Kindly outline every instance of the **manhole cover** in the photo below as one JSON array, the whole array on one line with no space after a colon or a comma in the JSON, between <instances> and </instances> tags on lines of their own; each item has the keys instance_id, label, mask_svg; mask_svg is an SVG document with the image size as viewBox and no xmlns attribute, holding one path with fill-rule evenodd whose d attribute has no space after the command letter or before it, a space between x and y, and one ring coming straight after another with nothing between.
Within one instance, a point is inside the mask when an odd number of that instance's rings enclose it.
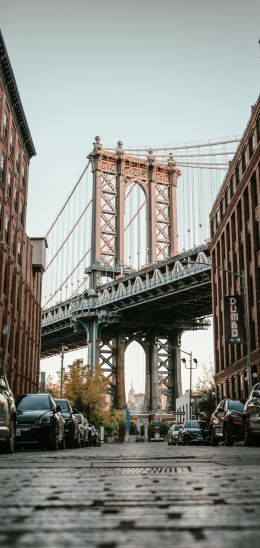
<instances>
[{"instance_id":1,"label":"manhole cover","mask_svg":"<svg viewBox=\"0 0 260 548\"><path fill-rule=\"evenodd\" d=\"M163 467L96 467L92 466L89 470L96 474L109 473L125 475L139 474L142 475L165 474L173 474L181 472L191 472L191 467L187 466Z\"/></svg>"}]
</instances>

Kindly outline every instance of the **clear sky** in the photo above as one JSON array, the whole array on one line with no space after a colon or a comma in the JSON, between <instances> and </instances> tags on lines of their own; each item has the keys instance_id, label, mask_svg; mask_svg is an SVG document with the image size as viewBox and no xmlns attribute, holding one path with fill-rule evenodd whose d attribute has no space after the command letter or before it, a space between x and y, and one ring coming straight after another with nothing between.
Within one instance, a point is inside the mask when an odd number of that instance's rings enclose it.
<instances>
[{"instance_id":1,"label":"clear sky","mask_svg":"<svg viewBox=\"0 0 260 548\"><path fill-rule=\"evenodd\" d=\"M0 0L0 23L30 129L38 155L31 160L27 222L27 231L30 236L45 235L48 227L83 169L95 135L100 135L104 145L115 145L119 139L126 145L152 145L181 143L241 134L250 115L250 109L259 94L260 54L258 43L259 38L260 4L258 0L133 0L100 0L96 2L88 0ZM197 351L199 361L212 360L212 338L210 332L193 335L186 334L183 339L183 348Z\"/></svg>"}]
</instances>

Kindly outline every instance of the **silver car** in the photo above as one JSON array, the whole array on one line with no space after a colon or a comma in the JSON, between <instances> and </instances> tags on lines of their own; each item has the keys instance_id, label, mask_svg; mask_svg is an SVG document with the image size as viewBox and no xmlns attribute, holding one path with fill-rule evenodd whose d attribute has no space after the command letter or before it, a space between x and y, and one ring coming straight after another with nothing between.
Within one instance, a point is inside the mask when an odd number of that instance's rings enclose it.
<instances>
[{"instance_id":1,"label":"silver car","mask_svg":"<svg viewBox=\"0 0 260 548\"><path fill-rule=\"evenodd\" d=\"M167 439L168 445L176 445L178 442L178 434L181 425L175 424L173 424L168 431L167 435Z\"/></svg>"},{"instance_id":2,"label":"silver car","mask_svg":"<svg viewBox=\"0 0 260 548\"><path fill-rule=\"evenodd\" d=\"M81 446L84 447L89 445L89 424L87 419L80 413L74 413L74 415L77 419L79 424L80 438L81 442Z\"/></svg>"},{"instance_id":3,"label":"silver car","mask_svg":"<svg viewBox=\"0 0 260 548\"><path fill-rule=\"evenodd\" d=\"M248 399L245 404L244 409L244 439L245 445L252 445L260 440L260 383L257 383L253 388Z\"/></svg>"}]
</instances>

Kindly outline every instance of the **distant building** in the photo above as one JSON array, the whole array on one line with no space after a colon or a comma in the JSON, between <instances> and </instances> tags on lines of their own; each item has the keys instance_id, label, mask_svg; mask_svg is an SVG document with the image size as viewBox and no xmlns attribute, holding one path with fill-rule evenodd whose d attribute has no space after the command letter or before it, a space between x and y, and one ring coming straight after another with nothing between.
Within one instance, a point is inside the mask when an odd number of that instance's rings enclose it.
<instances>
[{"instance_id":1,"label":"distant building","mask_svg":"<svg viewBox=\"0 0 260 548\"><path fill-rule=\"evenodd\" d=\"M41 297L42 275L44 267L46 242L43 238L29 238L26 233L26 216L29 162L36 153L25 116L13 72L3 38L0 31L0 365L5 367L10 385L15 394L23 392L37 392L39 383L39 372L41 329Z\"/></svg>"},{"instance_id":2,"label":"distant building","mask_svg":"<svg viewBox=\"0 0 260 548\"><path fill-rule=\"evenodd\" d=\"M176 399L176 422L181 423L191 418L198 418L195 416L196 412L196 404L203 398L204 394L200 391L196 390L192 390L191 407L191 417L190 414L190 391L188 388L181 396Z\"/></svg>"},{"instance_id":3,"label":"distant building","mask_svg":"<svg viewBox=\"0 0 260 548\"><path fill-rule=\"evenodd\" d=\"M128 397L127 406L130 411L131 414L139 414L143 413L144 407L144 394L142 393L135 394L133 387L133 382L131 388L128 393Z\"/></svg>"},{"instance_id":4,"label":"distant building","mask_svg":"<svg viewBox=\"0 0 260 548\"><path fill-rule=\"evenodd\" d=\"M244 291L241 275L244 270L246 274L245 293L248 305L248 317L250 337L252 372L252 384L260 380L260 166L260 97L252 109L251 116L236 152L210 214L211 238L210 249L212 262L217 268L212 270L212 289L215 359L215 380L217 401L226 398L246 398L248 394L247 345L246 336L241 339L241 331L239 326L239 337L230 336L231 322L233 322L233 336L238 334L237 328L239 320L245 325L244 315L239 308L235 307L233 316L227 314L225 307L227 296L242 295Z\"/></svg>"}]
</instances>

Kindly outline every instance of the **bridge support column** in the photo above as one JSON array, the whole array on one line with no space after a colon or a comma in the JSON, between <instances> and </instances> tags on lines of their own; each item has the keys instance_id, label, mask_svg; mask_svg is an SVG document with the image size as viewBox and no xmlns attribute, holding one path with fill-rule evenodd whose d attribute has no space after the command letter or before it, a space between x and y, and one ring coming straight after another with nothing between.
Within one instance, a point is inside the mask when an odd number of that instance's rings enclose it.
<instances>
[{"instance_id":1,"label":"bridge support column","mask_svg":"<svg viewBox=\"0 0 260 548\"><path fill-rule=\"evenodd\" d=\"M115 396L114 407L117 409L126 409L125 382L125 338L120 334L114 339L116 350L116 352L114 357L115 361Z\"/></svg>"},{"instance_id":2,"label":"bridge support column","mask_svg":"<svg viewBox=\"0 0 260 548\"><path fill-rule=\"evenodd\" d=\"M147 360L146 371L146 375L145 398L145 410L150 411L155 411L160 409L159 379L158 376L158 352L157 337L153 334L149 336L148 345Z\"/></svg>"},{"instance_id":3,"label":"bridge support column","mask_svg":"<svg viewBox=\"0 0 260 548\"><path fill-rule=\"evenodd\" d=\"M176 398L182 394L181 369L181 360L179 348L180 348L179 340L179 336L174 333L168 337L168 369L169 373L168 378L168 386L169 392L167 410L170 411L176 411Z\"/></svg>"}]
</instances>

